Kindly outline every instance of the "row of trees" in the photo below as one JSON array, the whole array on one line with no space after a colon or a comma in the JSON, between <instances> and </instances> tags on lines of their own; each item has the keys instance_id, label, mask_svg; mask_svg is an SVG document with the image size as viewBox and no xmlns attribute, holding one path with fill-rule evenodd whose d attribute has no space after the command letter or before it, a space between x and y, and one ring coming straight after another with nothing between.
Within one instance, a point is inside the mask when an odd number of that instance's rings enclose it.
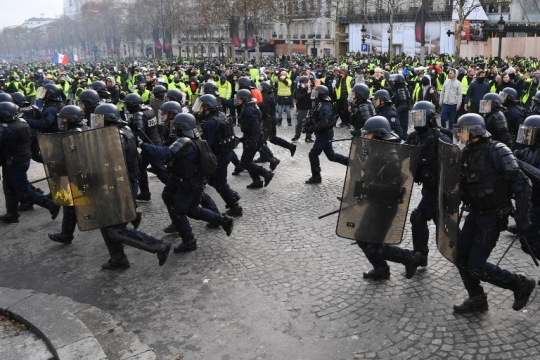
<instances>
[{"instance_id":1,"label":"row of trees","mask_svg":"<svg viewBox=\"0 0 540 360\"><path fill-rule=\"evenodd\" d=\"M291 34L291 26L295 20L325 18L336 24L335 33L336 45L340 34L344 34L344 27L339 25L345 9L363 13L366 22L378 20L372 15L386 13L389 24L393 25L395 12L400 9L429 3L432 7L439 2L448 8L449 1L458 14L460 27L468 15L478 7L490 3L510 2L507 0L484 0L480 1L460 0L275 0L138 0L131 4L117 4L114 0L86 1L82 7L80 13L73 17L64 16L52 23L46 29L32 30L21 26L4 30L0 39L0 56L7 57L37 58L41 55L49 55L53 52L77 53L91 57L115 56L119 57L145 54L147 46L157 40L163 45L176 46L183 47L182 55L190 57L196 55L192 52L203 43L207 43L207 56L211 45L222 39L229 43L229 27L234 16L242 20L252 19L254 34L260 34L262 26L273 28L275 22L285 24L287 39ZM460 35L458 31L455 55L459 55ZM255 48L259 48L260 36L254 36ZM292 53L289 41L289 53ZM182 39L181 45L177 42Z\"/></svg>"}]
</instances>

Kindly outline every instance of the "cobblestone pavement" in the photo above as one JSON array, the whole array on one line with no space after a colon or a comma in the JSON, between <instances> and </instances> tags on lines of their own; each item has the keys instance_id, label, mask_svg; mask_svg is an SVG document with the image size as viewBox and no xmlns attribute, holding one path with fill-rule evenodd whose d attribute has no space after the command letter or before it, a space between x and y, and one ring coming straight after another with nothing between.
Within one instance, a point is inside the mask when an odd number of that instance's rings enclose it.
<instances>
[{"instance_id":1,"label":"cobblestone pavement","mask_svg":"<svg viewBox=\"0 0 540 360\"><path fill-rule=\"evenodd\" d=\"M323 183L319 185L305 185L304 181L310 176L308 154L311 145L301 139L295 156L291 158L287 150L271 146L281 161L273 181L266 189L252 190L244 188L251 181L247 173L229 177L232 187L241 194L245 215L236 221L233 234L228 239L223 230L207 229L203 222L191 221L199 246L196 252L179 255L172 253L164 266L159 268L155 256L130 248L126 250L133 267L125 272L105 272L98 269L109 257L98 231L76 232L76 240L68 247L48 241L46 233L60 230L60 218L52 222L46 210L38 208L22 215L20 224L0 226L0 237L4 245L0 248L0 286L31 289L70 297L79 302L88 303L110 313L128 331L133 331L154 350L160 359L170 359L182 353L185 359L511 359L540 358L538 298L534 293L525 311L516 312L511 309L513 292L485 285L491 309L484 314L464 316L452 314L452 305L463 300L466 294L455 267L441 256L434 245L432 225L429 264L410 280L405 279L403 265L391 264L391 280L378 283L362 280L362 272L369 269L369 264L357 246L335 235L336 215L317 221L317 216L337 208L345 171L345 167L321 157ZM155 236L179 243L179 238L160 231L170 223L160 197L162 186L153 175L151 181L152 201L140 204L145 216L140 228ZM500 265L538 278L539 272L516 244ZM491 258L497 261L512 238L504 232ZM282 126L277 133L288 140L293 136L292 127ZM44 175L41 166L33 164L30 177L36 179ZM348 153L349 141L334 143L338 153ZM401 246L412 248L409 224ZM336 138L350 137L347 129L336 129ZM212 188L209 193L223 210L223 203ZM415 188L410 209L419 201L419 191Z\"/></svg>"}]
</instances>

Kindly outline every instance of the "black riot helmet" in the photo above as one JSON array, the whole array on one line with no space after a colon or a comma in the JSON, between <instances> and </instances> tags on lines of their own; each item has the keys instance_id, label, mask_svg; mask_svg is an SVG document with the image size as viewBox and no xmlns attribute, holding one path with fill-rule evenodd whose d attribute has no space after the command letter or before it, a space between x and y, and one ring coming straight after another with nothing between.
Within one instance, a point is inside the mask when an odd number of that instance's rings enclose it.
<instances>
[{"instance_id":1,"label":"black riot helmet","mask_svg":"<svg viewBox=\"0 0 540 360\"><path fill-rule=\"evenodd\" d=\"M99 92L104 90L105 92L107 89L106 84L102 81L95 81L90 84L90 88L94 90L99 93Z\"/></svg>"},{"instance_id":2,"label":"black riot helmet","mask_svg":"<svg viewBox=\"0 0 540 360\"><path fill-rule=\"evenodd\" d=\"M419 131L426 130L430 127L438 127L436 109L434 104L428 101L420 101L415 103L412 109L409 113L409 126L414 127L415 130Z\"/></svg>"},{"instance_id":3,"label":"black riot helmet","mask_svg":"<svg viewBox=\"0 0 540 360\"><path fill-rule=\"evenodd\" d=\"M540 91L538 91L534 96L532 99L534 106L540 108Z\"/></svg>"},{"instance_id":4,"label":"black riot helmet","mask_svg":"<svg viewBox=\"0 0 540 360\"><path fill-rule=\"evenodd\" d=\"M312 90L311 94L311 98L312 100L321 101L331 101L331 99L329 96L329 91L327 87L323 85L318 85Z\"/></svg>"},{"instance_id":5,"label":"black riot helmet","mask_svg":"<svg viewBox=\"0 0 540 360\"><path fill-rule=\"evenodd\" d=\"M242 89L249 89L254 86L252 86L252 80L247 77L243 76L238 79L239 88Z\"/></svg>"},{"instance_id":6,"label":"black riot helmet","mask_svg":"<svg viewBox=\"0 0 540 360\"><path fill-rule=\"evenodd\" d=\"M182 113L183 111L182 107L178 102L174 101L168 101L164 103L163 104L160 109L162 116L167 114L166 120L173 120L176 115Z\"/></svg>"},{"instance_id":7,"label":"black riot helmet","mask_svg":"<svg viewBox=\"0 0 540 360\"><path fill-rule=\"evenodd\" d=\"M171 89L166 93L165 98L166 101L173 101L177 102L181 104L183 102L183 98L182 94L179 90L175 89Z\"/></svg>"},{"instance_id":8,"label":"black riot helmet","mask_svg":"<svg viewBox=\"0 0 540 360\"><path fill-rule=\"evenodd\" d=\"M57 115L59 120L64 123L69 123L83 125L85 121L84 117L84 113L82 109L78 106L72 105L68 105L63 107Z\"/></svg>"},{"instance_id":9,"label":"black riot helmet","mask_svg":"<svg viewBox=\"0 0 540 360\"><path fill-rule=\"evenodd\" d=\"M139 94L135 93L131 93L126 96L124 100L124 105L125 103L126 109L131 113L133 113L138 112L141 108L142 103L143 105L142 99Z\"/></svg>"},{"instance_id":10,"label":"black riot helmet","mask_svg":"<svg viewBox=\"0 0 540 360\"><path fill-rule=\"evenodd\" d=\"M376 107L379 107L387 103L391 103L391 99L389 94L387 90L377 90L373 95L374 100L379 100L379 103L375 102Z\"/></svg>"},{"instance_id":11,"label":"black riot helmet","mask_svg":"<svg viewBox=\"0 0 540 360\"><path fill-rule=\"evenodd\" d=\"M501 101L502 104L514 103L518 100L517 91L514 89L510 87L505 87L499 94Z\"/></svg>"},{"instance_id":12,"label":"black riot helmet","mask_svg":"<svg viewBox=\"0 0 540 360\"><path fill-rule=\"evenodd\" d=\"M100 99L99 95L96 91L91 89L86 89L88 90L83 90L79 95L79 101L81 105L81 107L85 112L86 113L92 113L95 108L99 105Z\"/></svg>"},{"instance_id":13,"label":"black riot helmet","mask_svg":"<svg viewBox=\"0 0 540 360\"><path fill-rule=\"evenodd\" d=\"M533 145L538 143L540 135L540 115L531 115L525 119L523 123L520 127L517 135L516 142L522 144L529 145Z\"/></svg>"},{"instance_id":14,"label":"black riot helmet","mask_svg":"<svg viewBox=\"0 0 540 360\"><path fill-rule=\"evenodd\" d=\"M488 113L492 111L493 110L498 110L502 107L502 103L501 98L499 94L493 93L486 93L480 103L480 110L481 114L483 112ZM483 105L488 103L491 105L487 105ZM486 111L489 110L491 111Z\"/></svg>"},{"instance_id":15,"label":"black riot helmet","mask_svg":"<svg viewBox=\"0 0 540 360\"><path fill-rule=\"evenodd\" d=\"M95 108L94 114L104 115L104 120L105 126L118 125L123 125L127 124L122 120L120 113L118 109L114 104L109 103L101 104Z\"/></svg>"},{"instance_id":16,"label":"black riot helmet","mask_svg":"<svg viewBox=\"0 0 540 360\"><path fill-rule=\"evenodd\" d=\"M167 92L167 88L165 86L161 85L156 85L153 90L154 97L159 100L164 100L165 96Z\"/></svg>"},{"instance_id":17,"label":"black riot helmet","mask_svg":"<svg viewBox=\"0 0 540 360\"><path fill-rule=\"evenodd\" d=\"M392 132L390 122L385 117L381 116L374 116L367 119L362 130L363 137L367 134L373 134L373 138L377 140L384 140L389 141L396 140L400 137L398 135Z\"/></svg>"},{"instance_id":18,"label":"black riot helmet","mask_svg":"<svg viewBox=\"0 0 540 360\"><path fill-rule=\"evenodd\" d=\"M0 102L0 122L5 122L14 121L15 117L18 111L18 106L16 105L12 102L4 101L5 102Z\"/></svg>"},{"instance_id":19,"label":"black riot helmet","mask_svg":"<svg viewBox=\"0 0 540 360\"><path fill-rule=\"evenodd\" d=\"M454 143L461 145L467 145L473 137L491 138L491 134L486 130L486 126L484 118L478 114L474 113L469 113L461 116L454 127Z\"/></svg>"},{"instance_id":20,"label":"black riot helmet","mask_svg":"<svg viewBox=\"0 0 540 360\"><path fill-rule=\"evenodd\" d=\"M216 97L214 95L210 94L205 94L197 99L195 103L192 108L192 111L195 113L203 112L207 110L211 112L215 111L219 111L221 107L220 103Z\"/></svg>"},{"instance_id":21,"label":"black riot helmet","mask_svg":"<svg viewBox=\"0 0 540 360\"><path fill-rule=\"evenodd\" d=\"M271 94L273 91L273 87L267 82L264 81L259 84L261 92L268 94Z\"/></svg>"},{"instance_id":22,"label":"black riot helmet","mask_svg":"<svg viewBox=\"0 0 540 360\"><path fill-rule=\"evenodd\" d=\"M29 102L27 100L25 95L19 92L15 92L11 94L12 99L15 104L19 106L28 106L29 104Z\"/></svg>"},{"instance_id":23,"label":"black riot helmet","mask_svg":"<svg viewBox=\"0 0 540 360\"><path fill-rule=\"evenodd\" d=\"M190 138L195 139L199 137L199 134L196 127L197 123L195 118L192 114L186 113L180 113L175 116L171 124L171 134L174 134L180 137L186 136Z\"/></svg>"},{"instance_id":24,"label":"black riot helmet","mask_svg":"<svg viewBox=\"0 0 540 360\"><path fill-rule=\"evenodd\" d=\"M0 93L0 102L9 102L14 103L13 96L7 93Z\"/></svg>"},{"instance_id":25,"label":"black riot helmet","mask_svg":"<svg viewBox=\"0 0 540 360\"><path fill-rule=\"evenodd\" d=\"M362 100L366 100L368 99L370 95L370 91L368 86L364 84L356 84L351 90L351 92L355 94L355 99Z\"/></svg>"},{"instance_id":26,"label":"black riot helmet","mask_svg":"<svg viewBox=\"0 0 540 360\"><path fill-rule=\"evenodd\" d=\"M246 103L252 101L253 97L251 91L247 89L240 89L236 94L236 99L239 99L243 101L243 103Z\"/></svg>"},{"instance_id":27,"label":"black riot helmet","mask_svg":"<svg viewBox=\"0 0 540 360\"><path fill-rule=\"evenodd\" d=\"M201 95L210 94L216 97L219 97L220 95L217 86L212 82L207 82L203 84L202 88Z\"/></svg>"},{"instance_id":28,"label":"black riot helmet","mask_svg":"<svg viewBox=\"0 0 540 360\"><path fill-rule=\"evenodd\" d=\"M62 97L62 91L59 87L54 84L51 83L44 86L45 92L44 99L46 100L50 100L60 102L62 101L61 95Z\"/></svg>"},{"instance_id":29,"label":"black riot helmet","mask_svg":"<svg viewBox=\"0 0 540 360\"><path fill-rule=\"evenodd\" d=\"M407 82L405 82L405 77L401 74L392 74L391 76L390 74L390 79L389 81L397 85L403 85Z\"/></svg>"}]
</instances>

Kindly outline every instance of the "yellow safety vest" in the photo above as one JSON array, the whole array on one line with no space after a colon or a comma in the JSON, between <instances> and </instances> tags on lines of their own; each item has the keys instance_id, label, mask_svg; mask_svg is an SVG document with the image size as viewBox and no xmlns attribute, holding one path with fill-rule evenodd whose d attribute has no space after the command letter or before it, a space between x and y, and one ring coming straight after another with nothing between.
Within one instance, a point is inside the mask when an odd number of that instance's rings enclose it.
<instances>
[{"instance_id":1,"label":"yellow safety vest","mask_svg":"<svg viewBox=\"0 0 540 360\"><path fill-rule=\"evenodd\" d=\"M343 81L343 78L341 82L340 80L340 84L339 87L336 88L336 99L338 99L338 101L341 97L341 86L344 80L346 82L347 89L347 93L349 94L351 90L351 84L352 78L349 76L347 76Z\"/></svg>"},{"instance_id":2,"label":"yellow safety vest","mask_svg":"<svg viewBox=\"0 0 540 360\"><path fill-rule=\"evenodd\" d=\"M291 96L291 84L289 79L288 83L290 84L286 85L282 82L278 82L277 96L280 97L284 97Z\"/></svg>"},{"instance_id":3,"label":"yellow safety vest","mask_svg":"<svg viewBox=\"0 0 540 360\"><path fill-rule=\"evenodd\" d=\"M221 82L218 83L218 89L220 96L221 99L228 100L231 98L232 94L232 86L230 82L226 80L224 84L221 84Z\"/></svg>"}]
</instances>

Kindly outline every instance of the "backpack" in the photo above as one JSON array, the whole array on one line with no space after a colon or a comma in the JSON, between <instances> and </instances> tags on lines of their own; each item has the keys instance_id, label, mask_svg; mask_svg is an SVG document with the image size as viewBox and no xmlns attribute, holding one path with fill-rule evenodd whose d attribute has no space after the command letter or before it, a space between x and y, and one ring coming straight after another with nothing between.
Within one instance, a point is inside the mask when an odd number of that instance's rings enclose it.
<instances>
[{"instance_id":1,"label":"backpack","mask_svg":"<svg viewBox=\"0 0 540 360\"><path fill-rule=\"evenodd\" d=\"M219 155L224 155L234 150L237 144L235 140L234 125L232 119L226 118L221 112L217 119L218 127L215 135L214 142L212 150L214 154Z\"/></svg>"},{"instance_id":2,"label":"backpack","mask_svg":"<svg viewBox=\"0 0 540 360\"><path fill-rule=\"evenodd\" d=\"M209 175L216 171L217 165L217 159L207 142L205 140L197 139L192 139L193 143L197 149L198 153L198 165L201 175L205 176Z\"/></svg>"}]
</instances>

